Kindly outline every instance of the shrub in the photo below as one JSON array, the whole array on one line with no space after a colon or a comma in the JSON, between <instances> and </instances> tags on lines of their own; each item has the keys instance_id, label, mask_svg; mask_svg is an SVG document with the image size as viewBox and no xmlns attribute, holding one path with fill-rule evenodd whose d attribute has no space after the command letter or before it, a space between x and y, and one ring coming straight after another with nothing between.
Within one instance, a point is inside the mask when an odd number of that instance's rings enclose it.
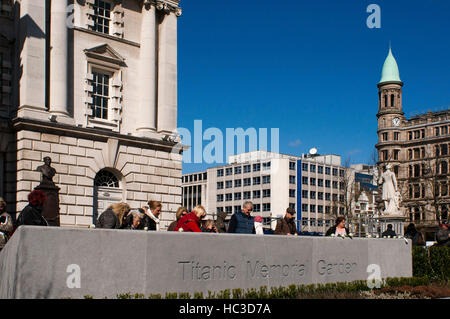
<instances>
[{"instance_id":1,"label":"shrub","mask_svg":"<svg viewBox=\"0 0 450 319\"><path fill-rule=\"evenodd\" d=\"M450 281L450 247L413 247L412 255L413 259L413 276L416 277L423 278L425 277L432 281Z\"/></svg>"}]
</instances>

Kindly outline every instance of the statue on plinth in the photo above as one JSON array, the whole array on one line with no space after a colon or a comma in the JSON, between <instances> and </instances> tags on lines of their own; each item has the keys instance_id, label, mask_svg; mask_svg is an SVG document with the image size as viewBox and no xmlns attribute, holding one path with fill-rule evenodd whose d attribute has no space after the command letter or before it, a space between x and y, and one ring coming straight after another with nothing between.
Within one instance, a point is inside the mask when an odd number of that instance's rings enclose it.
<instances>
[{"instance_id":1,"label":"statue on plinth","mask_svg":"<svg viewBox=\"0 0 450 319\"><path fill-rule=\"evenodd\" d=\"M42 215L47 221L50 226L60 226L59 210L60 212L59 201L59 192L60 188L55 185L52 178L56 175L56 171L51 165L51 161L52 161L50 157L44 157L44 165L37 167L36 171L41 172L41 181L40 185L35 188L35 190L41 190L47 195L47 199L44 203L42 211Z\"/></svg>"},{"instance_id":2,"label":"statue on plinth","mask_svg":"<svg viewBox=\"0 0 450 319\"><path fill-rule=\"evenodd\" d=\"M384 171L380 177L378 183L382 185L382 199L384 203L384 210L383 215L389 216L394 215L400 215L401 213L399 208L401 199L400 192L398 191L397 182L395 174L391 171L392 165L391 164L387 164Z\"/></svg>"},{"instance_id":3,"label":"statue on plinth","mask_svg":"<svg viewBox=\"0 0 450 319\"><path fill-rule=\"evenodd\" d=\"M52 167L51 166L51 158L49 157L45 157L44 160L44 165L39 166L36 170L42 173L41 184L42 185L56 186L55 185L53 181L53 178L56 174L56 170Z\"/></svg>"}]
</instances>

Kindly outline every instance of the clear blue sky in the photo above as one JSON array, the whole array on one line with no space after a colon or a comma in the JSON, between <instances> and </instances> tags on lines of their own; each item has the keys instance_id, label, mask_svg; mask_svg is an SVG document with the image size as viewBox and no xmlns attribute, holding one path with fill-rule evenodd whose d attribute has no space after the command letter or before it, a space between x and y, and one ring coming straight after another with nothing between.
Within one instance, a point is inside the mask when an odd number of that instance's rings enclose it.
<instances>
[{"instance_id":1,"label":"clear blue sky","mask_svg":"<svg viewBox=\"0 0 450 319\"><path fill-rule=\"evenodd\" d=\"M183 15L179 20L178 44L179 66L178 126L193 130L194 120L203 120L203 127L230 128L280 128L280 152L297 155L308 152L311 147L316 147L321 154L332 153L342 155L343 159L350 157L352 162L369 162L377 139L378 90L376 86L380 79L382 66L387 55L390 40L403 83L403 109L407 117L418 113L450 107L450 0L376 0L316 1L294 0L277 1L269 0L230 1L214 0L182 0ZM373 2L381 7L381 29L369 29L365 23L369 15L365 10ZM183 173L206 169L207 164L183 164Z\"/></svg>"}]
</instances>

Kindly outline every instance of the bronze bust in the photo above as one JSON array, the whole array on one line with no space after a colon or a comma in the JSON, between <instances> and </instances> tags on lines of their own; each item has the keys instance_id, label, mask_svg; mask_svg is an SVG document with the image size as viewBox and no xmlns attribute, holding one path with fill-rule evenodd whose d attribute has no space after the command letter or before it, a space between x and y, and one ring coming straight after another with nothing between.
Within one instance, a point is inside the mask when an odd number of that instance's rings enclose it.
<instances>
[{"instance_id":1,"label":"bronze bust","mask_svg":"<svg viewBox=\"0 0 450 319\"><path fill-rule=\"evenodd\" d=\"M56 170L55 169L51 167L51 158L49 157L45 157L44 160L44 165L39 166L36 170L42 173L42 175L41 184L50 185L54 185L53 178L56 174Z\"/></svg>"}]
</instances>

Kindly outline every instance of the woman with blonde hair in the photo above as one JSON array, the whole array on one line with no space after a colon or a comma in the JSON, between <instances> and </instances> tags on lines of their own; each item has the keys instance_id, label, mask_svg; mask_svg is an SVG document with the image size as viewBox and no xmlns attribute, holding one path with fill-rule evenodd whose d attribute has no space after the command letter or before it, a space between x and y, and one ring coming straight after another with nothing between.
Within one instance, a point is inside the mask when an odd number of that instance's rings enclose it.
<instances>
[{"instance_id":1,"label":"woman with blonde hair","mask_svg":"<svg viewBox=\"0 0 450 319\"><path fill-rule=\"evenodd\" d=\"M179 221L176 228L175 227L175 231L186 232L203 232L200 228L200 224L202 219L206 216L206 211L203 206L198 205L194 208L192 212L182 217Z\"/></svg>"},{"instance_id":2,"label":"woman with blonde hair","mask_svg":"<svg viewBox=\"0 0 450 319\"><path fill-rule=\"evenodd\" d=\"M126 226L126 219L131 209L129 205L125 203L121 202L123 203L118 203L111 205L111 208L118 218L119 222L119 228L125 228Z\"/></svg>"},{"instance_id":3,"label":"woman with blonde hair","mask_svg":"<svg viewBox=\"0 0 450 319\"><path fill-rule=\"evenodd\" d=\"M113 229L118 229L125 225L124 221L130 210L130 206L125 203L117 203L110 206L102 213L98 219L97 223L96 228Z\"/></svg>"},{"instance_id":4,"label":"woman with blonde hair","mask_svg":"<svg viewBox=\"0 0 450 319\"><path fill-rule=\"evenodd\" d=\"M157 201L150 201L149 200L147 209L146 209L144 217L141 222L141 228L150 231L159 231L159 224L160 222L159 217L161 213L162 206L161 202Z\"/></svg>"},{"instance_id":5,"label":"woman with blonde hair","mask_svg":"<svg viewBox=\"0 0 450 319\"><path fill-rule=\"evenodd\" d=\"M187 209L184 207L179 207L176 213L176 221L172 222L169 226L168 231L175 231L175 229L179 220L184 216L188 214L189 213Z\"/></svg>"}]
</instances>

